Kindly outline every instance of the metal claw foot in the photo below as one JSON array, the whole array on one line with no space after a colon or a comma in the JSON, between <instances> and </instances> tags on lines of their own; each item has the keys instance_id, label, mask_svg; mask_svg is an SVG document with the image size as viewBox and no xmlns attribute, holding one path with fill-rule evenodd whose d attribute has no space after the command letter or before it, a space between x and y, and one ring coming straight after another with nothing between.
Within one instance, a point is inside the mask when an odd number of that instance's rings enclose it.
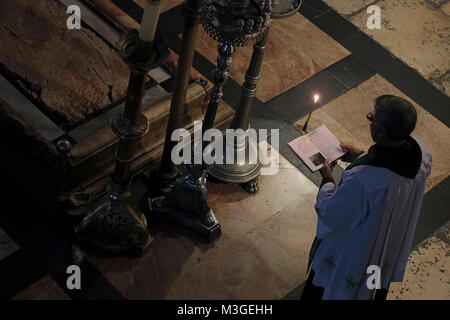
<instances>
[{"instance_id":1,"label":"metal claw foot","mask_svg":"<svg viewBox=\"0 0 450 320\"><path fill-rule=\"evenodd\" d=\"M245 183L241 183L240 185L246 192L251 193L256 193L259 189L259 184L257 178L255 178L255 179Z\"/></svg>"},{"instance_id":2,"label":"metal claw foot","mask_svg":"<svg viewBox=\"0 0 450 320\"><path fill-rule=\"evenodd\" d=\"M80 224L74 229L80 242L89 244L101 249L118 253L127 252L141 257L152 240L147 229L147 223L145 217L136 205L130 201L131 197L131 184L123 187L113 182L109 186L109 192L96 209L82 220Z\"/></svg>"}]
</instances>

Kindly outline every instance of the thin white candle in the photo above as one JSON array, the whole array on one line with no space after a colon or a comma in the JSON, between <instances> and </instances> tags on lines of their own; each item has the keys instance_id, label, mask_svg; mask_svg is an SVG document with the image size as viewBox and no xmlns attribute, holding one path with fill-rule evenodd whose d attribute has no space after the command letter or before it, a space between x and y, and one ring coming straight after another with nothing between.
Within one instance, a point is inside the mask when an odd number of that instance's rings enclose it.
<instances>
[{"instance_id":1,"label":"thin white candle","mask_svg":"<svg viewBox=\"0 0 450 320\"><path fill-rule=\"evenodd\" d=\"M145 7L141 23L139 35L140 39L147 42L153 42L158 21L160 9L160 0L148 0Z\"/></svg>"},{"instance_id":2,"label":"thin white candle","mask_svg":"<svg viewBox=\"0 0 450 320\"><path fill-rule=\"evenodd\" d=\"M306 132L311 116L315 106L317 103L319 99L319 95L317 94L315 94L313 98L313 104L311 106L310 111L308 115L307 119L302 129L302 130Z\"/></svg>"}]
</instances>

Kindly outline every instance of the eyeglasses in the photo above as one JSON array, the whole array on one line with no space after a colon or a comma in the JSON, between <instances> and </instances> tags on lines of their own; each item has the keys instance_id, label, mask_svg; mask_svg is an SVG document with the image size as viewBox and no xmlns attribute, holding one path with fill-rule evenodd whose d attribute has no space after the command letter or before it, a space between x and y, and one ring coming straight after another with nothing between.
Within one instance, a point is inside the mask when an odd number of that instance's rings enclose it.
<instances>
[{"instance_id":1,"label":"eyeglasses","mask_svg":"<svg viewBox=\"0 0 450 320\"><path fill-rule=\"evenodd\" d=\"M373 116L371 112L369 112L366 116L367 120L369 120L371 122L375 121L374 120Z\"/></svg>"}]
</instances>

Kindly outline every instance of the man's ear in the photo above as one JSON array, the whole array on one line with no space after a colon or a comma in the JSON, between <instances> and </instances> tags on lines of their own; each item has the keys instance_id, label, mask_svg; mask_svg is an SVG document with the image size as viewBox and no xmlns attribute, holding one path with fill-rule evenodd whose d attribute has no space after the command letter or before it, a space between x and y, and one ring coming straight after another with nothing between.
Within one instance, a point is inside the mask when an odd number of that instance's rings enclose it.
<instances>
[{"instance_id":1,"label":"man's ear","mask_svg":"<svg viewBox=\"0 0 450 320\"><path fill-rule=\"evenodd\" d=\"M376 123L373 123L373 131L374 139L377 143L381 143L389 140L386 130L383 127Z\"/></svg>"}]
</instances>

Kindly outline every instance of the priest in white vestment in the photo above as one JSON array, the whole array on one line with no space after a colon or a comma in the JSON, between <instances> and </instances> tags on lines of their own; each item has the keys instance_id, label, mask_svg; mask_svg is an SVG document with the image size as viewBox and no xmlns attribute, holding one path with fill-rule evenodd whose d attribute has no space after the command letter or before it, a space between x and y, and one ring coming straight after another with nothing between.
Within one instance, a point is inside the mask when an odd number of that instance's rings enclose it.
<instances>
[{"instance_id":1,"label":"priest in white vestment","mask_svg":"<svg viewBox=\"0 0 450 320\"><path fill-rule=\"evenodd\" d=\"M347 153L342 160L352 162L344 172L340 185L335 184L332 173L333 166L326 161L321 171L323 181L319 190L315 207L318 217L316 236L310 256L311 270L301 299L385 299L391 282L402 282L421 208L426 181L431 171L432 157L425 145L416 138L410 136L417 122L417 114L412 104L399 97L386 95L377 98L372 112L367 115L370 125L370 132L375 143L366 153L347 145L341 145Z\"/></svg>"}]
</instances>

